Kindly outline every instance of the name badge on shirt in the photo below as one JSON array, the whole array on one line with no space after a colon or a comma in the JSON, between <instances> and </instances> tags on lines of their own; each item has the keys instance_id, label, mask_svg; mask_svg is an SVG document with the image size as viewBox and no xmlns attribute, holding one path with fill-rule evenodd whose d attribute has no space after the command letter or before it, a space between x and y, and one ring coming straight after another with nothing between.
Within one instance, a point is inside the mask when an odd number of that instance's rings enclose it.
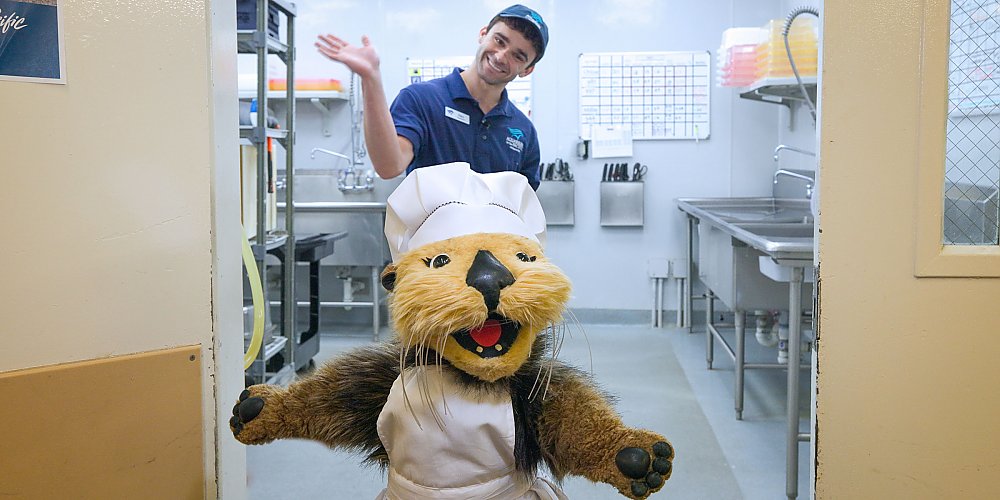
<instances>
[{"instance_id":1,"label":"name badge on shirt","mask_svg":"<svg viewBox=\"0 0 1000 500\"><path fill-rule=\"evenodd\" d=\"M467 125L470 124L470 119L469 115L461 112L452 108L445 106L445 115L450 118L463 123Z\"/></svg>"}]
</instances>

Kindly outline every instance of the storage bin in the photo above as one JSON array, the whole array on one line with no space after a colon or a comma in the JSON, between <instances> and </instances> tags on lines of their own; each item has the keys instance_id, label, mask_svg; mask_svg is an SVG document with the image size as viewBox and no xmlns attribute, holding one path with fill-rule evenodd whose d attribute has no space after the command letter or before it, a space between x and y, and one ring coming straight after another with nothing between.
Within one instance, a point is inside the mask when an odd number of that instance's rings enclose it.
<instances>
[{"instance_id":1,"label":"storage bin","mask_svg":"<svg viewBox=\"0 0 1000 500\"><path fill-rule=\"evenodd\" d=\"M257 15L257 0L237 0L237 30L253 30L257 29L256 25ZM279 12L277 7L269 4L268 11L267 33L276 39L279 35Z\"/></svg>"},{"instance_id":2,"label":"storage bin","mask_svg":"<svg viewBox=\"0 0 1000 500\"><path fill-rule=\"evenodd\" d=\"M724 31L717 57L717 82L719 86L728 87L747 86L758 78L756 47L766 38L767 32L761 28L739 27L741 28L731 28Z\"/></svg>"},{"instance_id":3,"label":"storage bin","mask_svg":"<svg viewBox=\"0 0 1000 500\"><path fill-rule=\"evenodd\" d=\"M342 91L343 89L340 81L336 79L294 79L294 89L300 91ZM281 91L287 90L287 80L283 78L273 78L268 81L268 90Z\"/></svg>"},{"instance_id":4,"label":"storage bin","mask_svg":"<svg viewBox=\"0 0 1000 500\"><path fill-rule=\"evenodd\" d=\"M792 77L794 73L789 62L782 32L784 28L785 20L777 19L769 21L764 30L769 35L757 46L756 55L756 62L759 78ZM788 45L800 76L816 76L818 65L818 44L817 27L814 18L797 17L788 31Z\"/></svg>"}]
</instances>

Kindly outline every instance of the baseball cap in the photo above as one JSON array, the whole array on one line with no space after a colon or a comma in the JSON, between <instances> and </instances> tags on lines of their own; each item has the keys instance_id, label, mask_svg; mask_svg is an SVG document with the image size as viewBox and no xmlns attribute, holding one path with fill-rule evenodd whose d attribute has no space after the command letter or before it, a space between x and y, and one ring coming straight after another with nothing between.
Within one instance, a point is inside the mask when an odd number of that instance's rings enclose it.
<instances>
[{"instance_id":1,"label":"baseball cap","mask_svg":"<svg viewBox=\"0 0 1000 500\"><path fill-rule=\"evenodd\" d=\"M547 25L539 14L535 11L527 7L520 4L516 4L506 8L497 15L503 18L520 18L528 21L531 26L535 27L542 42L541 52L537 56L535 61L540 60L546 49L549 38Z\"/></svg>"}]
</instances>

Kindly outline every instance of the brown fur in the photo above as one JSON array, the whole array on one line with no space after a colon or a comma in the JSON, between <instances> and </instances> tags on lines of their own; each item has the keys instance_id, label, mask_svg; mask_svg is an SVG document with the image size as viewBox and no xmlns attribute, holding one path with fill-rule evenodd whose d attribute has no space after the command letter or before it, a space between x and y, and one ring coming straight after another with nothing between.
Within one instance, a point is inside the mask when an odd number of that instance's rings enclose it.
<instances>
[{"instance_id":1,"label":"brown fur","mask_svg":"<svg viewBox=\"0 0 1000 500\"><path fill-rule=\"evenodd\" d=\"M555 477L561 478L568 474L581 475L593 481L609 483L617 488L623 495L631 497L630 480L621 474L615 464L615 456L622 448L631 447L650 449L653 443L666 441L662 436L649 431L626 427L609 403L589 381L579 376L569 375L554 381L539 420L539 440L541 445L552 457L547 461ZM663 475L664 481L670 477L669 472Z\"/></svg>"},{"instance_id":2,"label":"brown fur","mask_svg":"<svg viewBox=\"0 0 1000 500\"><path fill-rule=\"evenodd\" d=\"M383 283L391 290L390 307L398 338L392 342L365 347L332 359L314 374L283 389L271 386L251 386L237 404L231 426L238 440L247 444L260 444L283 438L306 438L366 454L368 461L385 466L389 460L375 425L394 381L404 366L441 363L446 370L455 370L471 390L503 391L511 395L515 422L515 458L518 470L531 476L542 461L560 479L571 474L614 485L625 497L643 498L663 486L658 486L639 496L631 492L633 481L617 469L615 456L626 447L642 448L652 457L654 444L667 441L656 433L624 426L609 400L586 374L549 357L556 343L554 325L559 323L570 292L570 284L563 274L542 255L540 247L531 240L511 235L475 234L429 244L405 254L383 273ZM492 311L521 325L516 339L504 355L483 359L460 346L451 334L483 325ZM488 250L516 279L501 290L496 310L489 311L481 292L466 283L466 275L479 250ZM258 397L263 402L258 414L244 415L246 404ZM431 265L436 256L447 255L447 265Z\"/></svg>"},{"instance_id":3,"label":"brown fur","mask_svg":"<svg viewBox=\"0 0 1000 500\"><path fill-rule=\"evenodd\" d=\"M386 270L396 274L394 290L390 304L394 324L403 345L436 345L444 339L443 357L461 370L483 380L491 382L513 374L528 359L536 334L550 324L559 322L570 291L570 283L557 268L545 259L537 243L522 237L481 233L432 243L402 256L397 264ZM486 320L489 312L479 292L466 284L466 273L479 249L488 249L516 276L516 282L502 291L497 312L521 324L517 341L507 354L496 358L482 359L459 346L450 336L454 332L482 325ZM451 263L439 268L428 266L425 261L441 254L448 255ZM523 262L516 257L519 252L537 259L531 262Z\"/></svg>"}]
</instances>

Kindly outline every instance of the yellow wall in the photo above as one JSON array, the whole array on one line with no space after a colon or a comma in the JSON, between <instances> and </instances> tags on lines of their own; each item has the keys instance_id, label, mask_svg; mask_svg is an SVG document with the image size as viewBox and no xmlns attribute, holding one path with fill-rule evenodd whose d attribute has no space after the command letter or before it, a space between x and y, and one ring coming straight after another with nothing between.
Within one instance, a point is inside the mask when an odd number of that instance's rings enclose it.
<instances>
[{"instance_id":1,"label":"yellow wall","mask_svg":"<svg viewBox=\"0 0 1000 500\"><path fill-rule=\"evenodd\" d=\"M231 1L122 2L103 0L80 2L61 0L67 83L63 85L0 81L0 169L3 173L0 230L4 244L4 271L0 288L0 372L191 345L201 345L201 365L205 495L216 496L215 476L222 477L221 490L242 488L245 461L239 447L222 438L216 446L216 434L229 433L223 418L241 386L240 266L235 74L235 7ZM170 416L137 414L151 425ZM96 426L106 425L99 414L85 416ZM50 444L53 453L77 453Z\"/></svg>"},{"instance_id":2,"label":"yellow wall","mask_svg":"<svg viewBox=\"0 0 1000 500\"><path fill-rule=\"evenodd\" d=\"M29 499L88 498L200 499L205 496L203 421L201 409L200 346L195 345L144 353L0 373L0 394L15 404L0 405L0 420L7 429L0 458L0 470L4 471L1 491L4 497Z\"/></svg>"},{"instance_id":3,"label":"yellow wall","mask_svg":"<svg viewBox=\"0 0 1000 500\"><path fill-rule=\"evenodd\" d=\"M995 481L1000 472L996 446L1000 441L1000 427L995 424L1000 411L1000 366L997 362L1000 317L995 313L1000 284L997 279L915 278L917 228L925 214L918 193L919 132L923 126L944 134L944 122L921 123L919 111L921 36L948 37L946 25L924 25L924 7L947 6L947 2L886 0L877 2L825 2L821 134L820 336L818 353L817 464L816 492L822 499L908 498L995 498ZM942 76L946 67L925 68ZM943 106L944 95L937 95L933 105Z\"/></svg>"}]
</instances>

